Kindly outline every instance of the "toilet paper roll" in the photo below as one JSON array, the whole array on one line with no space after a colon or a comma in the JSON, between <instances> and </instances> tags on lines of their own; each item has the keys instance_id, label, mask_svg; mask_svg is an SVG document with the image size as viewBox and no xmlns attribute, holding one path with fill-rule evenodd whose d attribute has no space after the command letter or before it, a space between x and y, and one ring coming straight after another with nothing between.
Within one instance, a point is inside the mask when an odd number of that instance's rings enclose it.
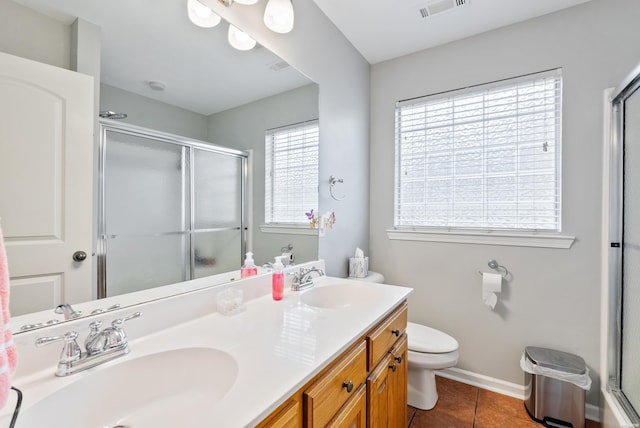
<instances>
[{"instance_id":1,"label":"toilet paper roll","mask_svg":"<svg viewBox=\"0 0 640 428\"><path fill-rule=\"evenodd\" d=\"M482 295L483 303L490 307L493 311L497 302L497 297L496 293L500 293L502 285L502 275L494 273L489 273L483 272L482 277Z\"/></svg>"}]
</instances>

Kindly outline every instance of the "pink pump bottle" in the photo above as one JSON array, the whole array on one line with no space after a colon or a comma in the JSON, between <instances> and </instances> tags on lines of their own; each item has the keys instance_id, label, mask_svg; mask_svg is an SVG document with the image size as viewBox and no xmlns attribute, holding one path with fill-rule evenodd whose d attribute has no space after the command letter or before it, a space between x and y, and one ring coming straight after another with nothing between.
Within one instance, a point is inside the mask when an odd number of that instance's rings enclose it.
<instances>
[{"instance_id":1,"label":"pink pump bottle","mask_svg":"<svg viewBox=\"0 0 640 428\"><path fill-rule=\"evenodd\" d=\"M243 265L240 270L241 278L244 278L252 276L257 275L258 271L257 267L254 261L252 252L247 252L245 260Z\"/></svg>"},{"instance_id":2,"label":"pink pump bottle","mask_svg":"<svg viewBox=\"0 0 640 428\"><path fill-rule=\"evenodd\" d=\"M284 275L283 271L284 267L281 261L282 256L277 256L273 265L272 282L272 294L273 300L279 301L283 298L284 286Z\"/></svg>"}]
</instances>

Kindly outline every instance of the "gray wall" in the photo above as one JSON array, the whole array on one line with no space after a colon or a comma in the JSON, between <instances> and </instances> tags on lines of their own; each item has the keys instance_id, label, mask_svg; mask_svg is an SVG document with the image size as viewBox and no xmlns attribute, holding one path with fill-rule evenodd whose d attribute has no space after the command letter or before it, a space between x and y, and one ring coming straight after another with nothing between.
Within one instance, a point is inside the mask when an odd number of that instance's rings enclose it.
<instances>
[{"instance_id":1,"label":"gray wall","mask_svg":"<svg viewBox=\"0 0 640 428\"><path fill-rule=\"evenodd\" d=\"M409 306L410 320L433 326L454 336L460 343L459 368L520 384L523 376L517 362L527 345L548 347L582 355L592 371L593 386L588 396L588 402L598 403L600 280L600 252L603 116L603 89L617 85L636 64L640 55L639 1L633 0L595 0L586 4L443 46L374 65L371 78L371 176L370 236L371 268L383 273L389 282L415 287ZM563 97L562 232L578 238L569 250L499 246L398 241L388 240L385 230L393 228L394 104L398 100L444 91L562 66L564 82ZM512 272L513 277L500 296L501 312L493 312L482 303L479 270L487 270L487 260L495 258Z\"/></svg>"},{"instance_id":2,"label":"gray wall","mask_svg":"<svg viewBox=\"0 0 640 428\"><path fill-rule=\"evenodd\" d=\"M292 243L296 263L318 259L318 236L262 233L258 227L264 223L265 167L265 130L318 118L318 87L315 83L309 85L216 114L209 116L208 124L209 128L208 135L209 141L223 146L252 151L252 166L253 174L250 175L252 192L252 207L254 215L250 222L252 226L252 249L255 260L258 265L273 261L273 257L279 255L282 247Z\"/></svg>"},{"instance_id":3,"label":"gray wall","mask_svg":"<svg viewBox=\"0 0 640 428\"><path fill-rule=\"evenodd\" d=\"M199 140L207 141L207 116L193 112L107 85L101 83L100 100L100 110L108 110L125 113L129 116L121 122L136 125L168 133L180 135Z\"/></svg>"},{"instance_id":4,"label":"gray wall","mask_svg":"<svg viewBox=\"0 0 640 428\"><path fill-rule=\"evenodd\" d=\"M319 85L320 155L320 198L319 202L320 212L335 211L337 220L333 230L328 231L325 237L319 239L319 256L325 260L328 274L338 276L346 276L348 272L348 258L357 247L368 248L369 226L369 104L370 66L358 52L312 1L295 1L295 26L292 32L284 36L269 31L262 22L263 8L231 7L227 9L216 0L201 0L228 20L254 37L258 42L272 51ZM331 200L329 193L329 175L345 179L341 188L347 196L342 202Z\"/></svg>"},{"instance_id":5,"label":"gray wall","mask_svg":"<svg viewBox=\"0 0 640 428\"><path fill-rule=\"evenodd\" d=\"M14 55L63 68L70 69L71 41L71 28L63 23L49 18L30 9L7 0L0 0L0 51Z\"/></svg>"}]
</instances>

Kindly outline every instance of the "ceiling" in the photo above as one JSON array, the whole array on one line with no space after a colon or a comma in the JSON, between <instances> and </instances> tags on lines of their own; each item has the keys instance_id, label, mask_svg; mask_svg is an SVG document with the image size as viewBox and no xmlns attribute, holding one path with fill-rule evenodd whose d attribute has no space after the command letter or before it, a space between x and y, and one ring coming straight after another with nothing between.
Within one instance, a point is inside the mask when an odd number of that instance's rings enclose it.
<instances>
[{"instance_id":1,"label":"ceiling","mask_svg":"<svg viewBox=\"0 0 640 428\"><path fill-rule=\"evenodd\" d=\"M106 1L88 0L13 0L16 2L69 24L79 17L101 27L101 82L198 113L208 115L305 85L312 82L274 54L262 47L242 52L231 47L227 41L227 24L223 22L216 27L207 29L194 26L187 17L186 0L110 0ZM152 90L146 83L152 80L166 82L166 89L161 92Z\"/></svg>"},{"instance_id":2,"label":"ceiling","mask_svg":"<svg viewBox=\"0 0 640 428\"><path fill-rule=\"evenodd\" d=\"M101 79L103 83L202 114L208 115L308 84L309 80L266 49L260 47L241 53L228 45L226 33L228 27L225 22L212 29L197 28L186 17L186 0L108 0L13 0L69 24L79 17L101 27ZM449 42L582 3L587 0L313 0L335 24L364 57L372 64ZM459 1L468 4L422 18L420 7L431 11L442 3ZM146 83L152 80L167 82L163 92L153 91Z\"/></svg>"},{"instance_id":3,"label":"ceiling","mask_svg":"<svg viewBox=\"0 0 640 428\"><path fill-rule=\"evenodd\" d=\"M340 0L314 0L319 7L366 59L369 63L373 64L457 40L570 7L591 0ZM423 18L420 12L422 8L433 11L445 10ZM462 7L450 7L457 2L464 3Z\"/></svg>"}]
</instances>

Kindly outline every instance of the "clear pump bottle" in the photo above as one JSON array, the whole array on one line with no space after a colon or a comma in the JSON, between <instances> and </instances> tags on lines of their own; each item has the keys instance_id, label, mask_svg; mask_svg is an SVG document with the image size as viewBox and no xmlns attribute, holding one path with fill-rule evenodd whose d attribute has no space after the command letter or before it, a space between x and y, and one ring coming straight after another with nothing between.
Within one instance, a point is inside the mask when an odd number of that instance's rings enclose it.
<instances>
[{"instance_id":1,"label":"clear pump bottle","mask_svg":"<svg viewBox=\"0 0 640 428\"><path fill-rule=\"evenodd\" d=\"M258 271L257 267L254 261L252 252L247 252L245 260L243 265L240 270L241 278L244 278L252 276L257 275Z\"/></svg>"},{"instance_id":2,"label":"clear pump bottle","mask_svg":"<svg viewBox=\"0 0 640 428\"><path fill-rule=\"evenodd\" d=\"M273 265L272 282L272 294L273 300L277 301L283 299L284 283L284 276L283 269L284 267L281 261L282 256L277 256Z\"/></svg>"}]
</instances>

